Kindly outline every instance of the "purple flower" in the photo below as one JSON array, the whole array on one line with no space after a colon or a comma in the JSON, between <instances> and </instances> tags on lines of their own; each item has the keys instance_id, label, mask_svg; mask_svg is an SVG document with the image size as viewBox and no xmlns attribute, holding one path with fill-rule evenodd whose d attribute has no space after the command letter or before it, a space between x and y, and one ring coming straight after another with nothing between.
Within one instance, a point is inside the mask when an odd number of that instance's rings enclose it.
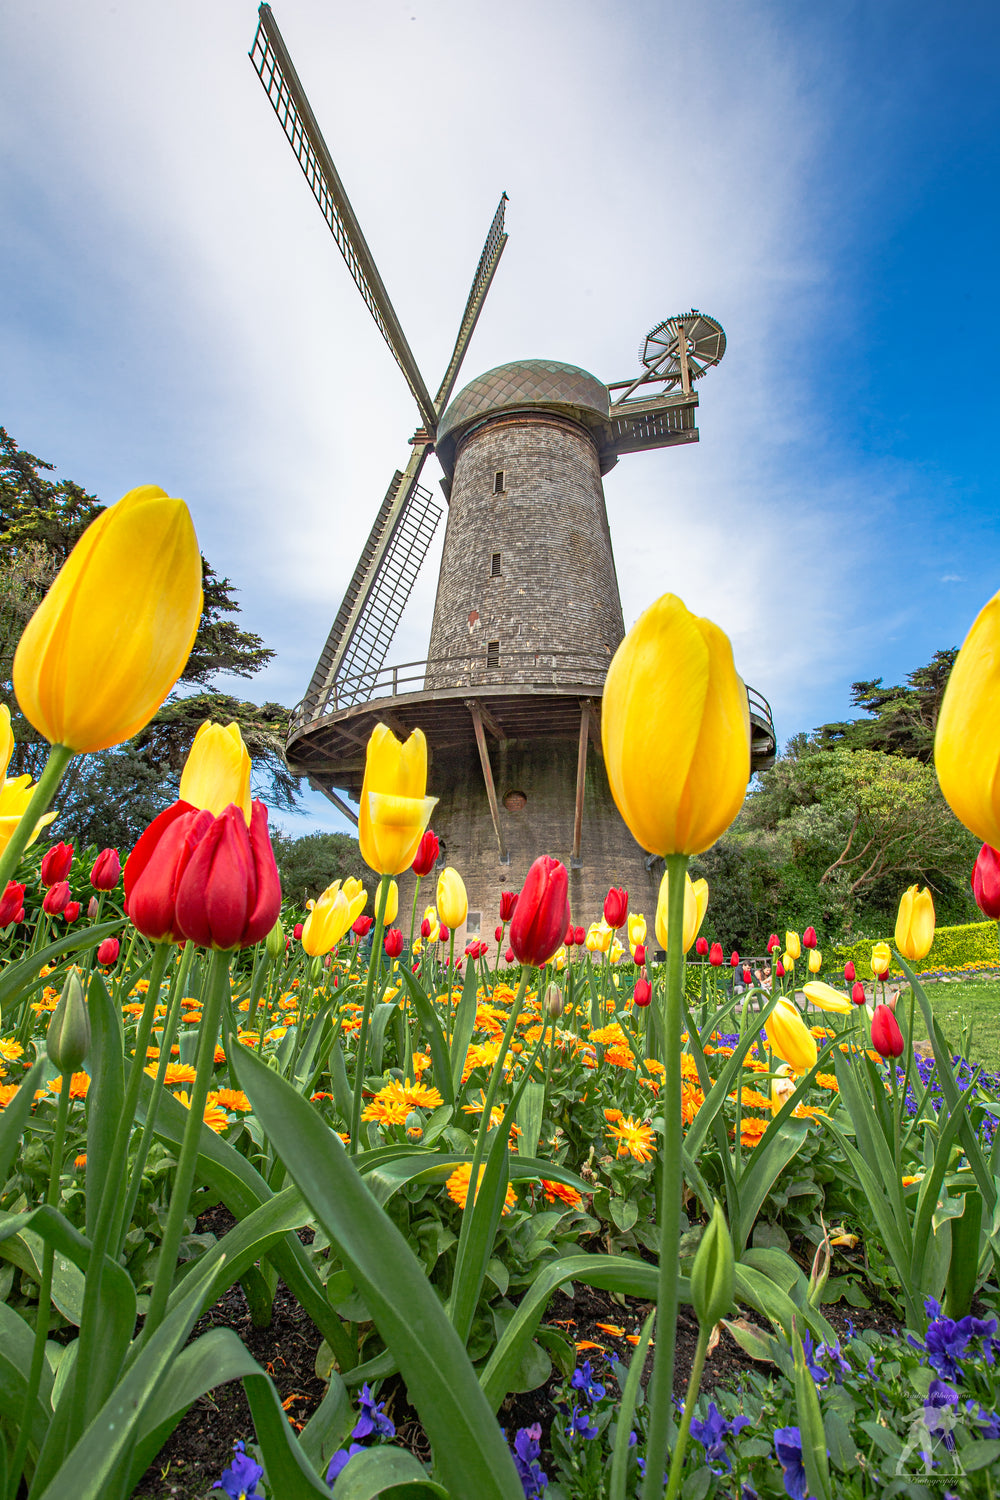
<instances>
[{"instance_id":1,"label":"purple flower","mask_svg":"<svg viewBox=\"0 0 1000 1500\"><path fill-rule=\"evenodd\" d=\"M548 1480L539 1463L541 1430L540 1424L535 1423L528 1427L519 1429L515 1435L512 1451L515 1467L522 1484L525 1500L541 1500L542 1493L547 1486Z\"/></svg>"},{"instance_id":2,"label":"purple flower","mask_svg":"<svg viewBox=\"0 0 1000 1500\"><path fill-rule=\"evenodd\" d=\"M930 1434L942 1437L946 1447L950 1450L954 1448L955 1442L951 1432L956 1420L950 1409L958 1406L959 1396L955 1390L940 1379L936 1379L931 1382L924 1403L924 1422Z\"/></svg>"},{"instance_id":3,"label":"purple flower","mask_svg":"<svg viewBox=\"0 0 1000 1500\"><path fill-rule=\"evenodd\" d=\"M384 1413L384 1402L376 1403L368 1384L364 1383L358 1398L360 1416L352 1431L351 1436L356 1439L367 1438L373 1431L386 1438L395 1437L395 1428L393 1423Z\"/></svg>"},{"instance_id":4,"label":"purple flower","mask_svg":"<svg viewBox=\"0 0 1000 1500\"><path fill-rule=\"evenodd\" d=\"M690 1426L691 1435L702 1444L705 1451L705 1459L710 1464L721 1462L722 1468L712 1470L716 1475L731 1472L731 1465L726 1448L726 1438L736 1436L750 1421L749 1417L739 1416L728 1422L720 1413L715 1403L710 1402L705 1420L692 1419Z\"/></svg>"},{"instance_id":5,"label":"purple flower","mask_svg":"<svg viewBox=\"0 0 1000 1500\"><path fill-rule=\"evenodd\" d=\"M806 1366L817 1385L821 1386L825 1384L829 1378L829 1374L817 1362L825 1346L821 1344L814 1354L814 1349L812 1336L809 1330L805 1330L802 1340L803 1349Z\"/></svg>"},{"instance_id":6,"label":"purple flower","mask_svg":"<svg viewBox=\"0 0 1000 1500\"><path fill-rule=\"evenodd\" d=\"M786 1494L793 1500L806 1500L806 1476L802 1458L802 1441L800 1431L797 1426L775 1429L774 1438L775 1453L782 1468Z\"/></svg>"},{"instance_id":7,"label":"purple flower","mask_svg":"<svg viewBox=\"0 0 1000 1500\"><path fill-rule=\"evenodd\" d=\"M331 1487L347 1465L350 1459L359 1453L368 1451L363 1445L356 1443L351 1443L349 1448L338 1450L333 1456L328 1467L325 1478L326 1484Z\"/></svg>"},{"instance_id":8,"label":"purple flower","mask_svg":"<svg viewBox=\"0 0 1000 1500\"><path fill-rule=\"evenodd\" d=\"M835 1339L832 1343L821 1343L816 1351L816 1361L823 1360L830 1365L837 1384L842 1384L843 1376L852 1372L852 1368L849 1362L844 1358L839 1339Z\"/></svg>"},{"instance_id":9,"label":"purple flower","mask_svg":"<svg viewBox=\"0 0 1000 1500\"><path fill-rule=\"evenodd\" d=\"M237 1440L234 1444L234 1456L231 1464L224 1470L220 1479L213 1484L212 1488L222 1488L229 1500L263 1500L263 1497L256 1487L264 1472L262 1467L246 1455L243 1440Z\"/></svg>"},{"instance_id":10,"label":"purple flower","mask_svg":"<svg viewBox=\"0 0 1000 1500\"><path fill-rule=\"evenodd\" d=\"M924 1350L933 1369L943 1380L963 1380L964 1372L959 1360L967 1354L969 1344L973 1338L983 1339L983 1355L987 1363L993 1364L995 1346L1000 1347L1000 1340L995 1339L997 1321L979 1319L969 1315L959 1320L954 1320L941 1315L940 1304L933 1298L928 1298L924 1305L930 1321L925 1340L921 1341L912 1334L908 1334L908 1341L913 1347Z\"/></svg>"},{"instance_id":11,"label":"purple flower","mask_svg":"<svg viewBox=\"0 0 1000 1500\"><path fill-rule=\"evenodd\" d=\"M966 1410L972 1415L975 1407L977 1409L974 1414L977 1421L983 1425L979 1436L984 1439L1000 1439L1000 1415L996 1412L988 1412L980 1405L972 1400L966 1400Z\"/></svg>"},{"instance_id":12,"label":"purple flower","mask_svg":"<svg viewBox=\"0 0 1000 1500\"><path fill-rule=\"evenodd\" d=\"M586 1400L592 1404L604 1398L606 1389L604 1385L596 1382L593 1377L593 1372L589 1359L580 1368L574 1369L571 1379L571 1386L582 1393Z\"/></svg>"},{"instance_id":13,"label":"purple flower","mask_svg":"<svg viewBox=\"0 0 1000 1500\"><path fill-rule=\"evenodd\" d=\"M598 1426L591 1422L589 1414L586 1408L581 1408L577 1406L573 1410L567 1432L568 1437L580 1436L588 1440L598 1437Z\"/></svg>"}]
</instances>

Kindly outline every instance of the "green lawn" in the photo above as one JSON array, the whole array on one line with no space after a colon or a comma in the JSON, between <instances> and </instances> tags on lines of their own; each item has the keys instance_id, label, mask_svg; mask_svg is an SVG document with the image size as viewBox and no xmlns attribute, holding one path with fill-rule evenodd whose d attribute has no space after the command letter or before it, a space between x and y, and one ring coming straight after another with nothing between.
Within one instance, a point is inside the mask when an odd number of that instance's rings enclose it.
<instances>
[{"instance_id":1,"label":"green lawn","mask_svg":"<svg viewBox=\"0 0 1000 1500\"><path fill-rule=\"evenodd\" d=\"M935 1014L954 1049L960 1051L963 1025L971 1025L971 1043L968 1049L969 1061L981 1063L991 1071L1000 1071L1000 978L991 976L927 984L927 992ZM925 1036L925 1030L918 1020L914 1026L918 1037ZM899 1005L903 1007L908 1003L909 989L901 994Z\"/></svg>"}]
</instances>

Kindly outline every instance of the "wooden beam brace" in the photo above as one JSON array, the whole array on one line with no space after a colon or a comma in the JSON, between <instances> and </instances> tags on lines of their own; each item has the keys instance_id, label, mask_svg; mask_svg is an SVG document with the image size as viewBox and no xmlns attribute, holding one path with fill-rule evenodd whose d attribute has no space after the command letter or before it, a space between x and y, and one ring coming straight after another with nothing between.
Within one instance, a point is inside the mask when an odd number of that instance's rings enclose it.
<instances>
[{"instance_id":1,"label":"wooden beam brace","mask_svg":"<svg viewBox=\"0 0 1000 1500\"><path fill-rule=\"evenodd\" d=\"M480 703L479 710L485 729L499 742L507 738L502 728L486 706Z\"/></svg>"},{"instance_id":2,"label":"wooden beam brace","mask_svg":"<svg viewBox=\"0 0 1000 1500\"><path fill-rule=\"evenodd\" d=\"M587 699L584 704L591 740L599 757L603 760L603 749L601 733L600 712L600 704L592 699Z\"/></svg>"},{"instance_id":3,"label":"wooden beam brace","mask_svg":"<svg viewBox=\"0 0 1000 1500\"><path fill-rule=\"evenodd\" d=\"M323 785L313 776L308 776L309 783L313 788L321 793L346 817L357 827L359 821L358 816L344 799L331 789Z\"/></svg>"},{"instance_id":4,"label":"wooden beam brace","mask_svg":"<svg viewBox=\"0 0 1000 1500\"><path fill-rule=\"evenodd\" d=\"M578 865L580 860L588 743L590 728L590 715L588 703L582 700L578 748L573 845L572 850L572 865Z\"/></svg>"},{"instance_id":5,"label":"wooden beam brace","mask_svg":"<svg viewBox=\"0 0 1000 1500\"><path fill-rule=\"evenodd\" d=\"M481 709L476 700L466 700L473 722L489 805L495 831L501 861L507 863L508 857L499 816L499 809L486 740Z\"/></svg>"}]
</instances>

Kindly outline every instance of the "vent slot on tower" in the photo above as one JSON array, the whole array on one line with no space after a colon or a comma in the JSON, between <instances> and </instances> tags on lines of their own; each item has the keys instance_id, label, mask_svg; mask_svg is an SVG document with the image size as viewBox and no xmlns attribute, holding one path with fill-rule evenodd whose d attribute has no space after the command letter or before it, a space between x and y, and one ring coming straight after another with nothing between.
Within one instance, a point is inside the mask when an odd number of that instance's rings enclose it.
<instances>
[{"instance_id":1,"label":"vent slot on tower","mask_svg":"<svg viewBox=\"0 0 1000 1500\"><path fill-rule=\"evenodd\" d=\"M499 641L490 641L487 646L487 659L486 664L488 669L499 667L500 653L500 645Z\"/></svg>"},{"instance_id":2,"label":"vent slot on tower","mask_svg":"<svg viewBox=\"0 0 1000 1500\"><path fill-rule=\"evenodd\" d=\"M493 493L495 495L503 494L505 489L505 475L503 470L495 472L494 478Z\"/></svg>"},{"instance_id":3,"label":"vent slot on tower","mask_svg":"<svg viewBox=\"0 0 1000 1500\"><path fill-rule=\"evenodd\" d=\"M491 577L501 577L501 553L492 553Z\"/></svg>"}]
</instances>

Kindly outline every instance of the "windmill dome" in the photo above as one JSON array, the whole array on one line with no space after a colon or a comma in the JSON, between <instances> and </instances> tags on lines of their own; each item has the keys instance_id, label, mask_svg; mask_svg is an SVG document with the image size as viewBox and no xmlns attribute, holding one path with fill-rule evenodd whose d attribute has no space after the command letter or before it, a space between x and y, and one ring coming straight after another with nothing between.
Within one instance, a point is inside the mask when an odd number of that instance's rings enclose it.
<instances>
[{"instance_id":1,"label":"windmill dome","mask_svg":"<svg viewBox=\"0 0 1000 1500\"><path fill-rule=\"evenodd\" d=\"M601 450L610 449L609 390L599 379L580 367L552 360L528 359L505 364L483 373L463 388L447 407L439 423L435 447L439 461L449 477L453 472L458 440L468 431L485 420L507 412L552 411L574 419L592 432Z\"/></svg>"}]
</instances>

